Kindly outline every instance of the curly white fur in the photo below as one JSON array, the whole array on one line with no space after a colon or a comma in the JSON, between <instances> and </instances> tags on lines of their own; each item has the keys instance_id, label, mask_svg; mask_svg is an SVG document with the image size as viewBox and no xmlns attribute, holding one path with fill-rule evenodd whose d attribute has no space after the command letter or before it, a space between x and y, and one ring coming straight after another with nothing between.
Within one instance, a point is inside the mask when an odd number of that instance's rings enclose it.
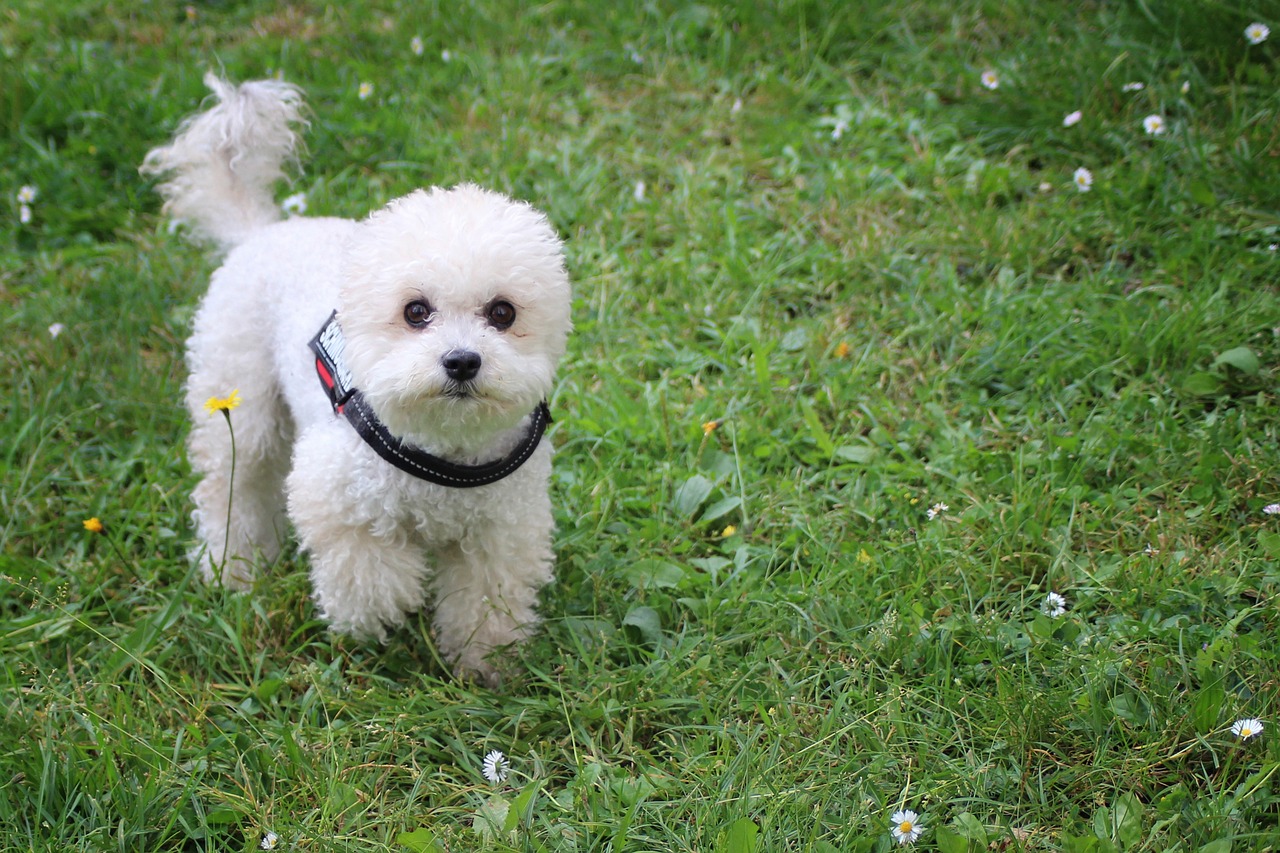
<instances>
[{"instance_id":1,"label":"curly white fur","mask_svg":"<svg viewBox=\"0 0 1280 853\"><path fill-rule=\"evenodd\" d=\"M552 515L548 492L552 450L545 438L526 464L498 483L467 489L446 488L413 477L385 463L332 408L317 379L308 343L334 308L346 340L348 367L376 415L399 438L457 463L474 464L500 458L519 443L531 412L550 392L570 328L570 289L560 240L543 215L528 205L470 185L415 191L358 222L333 218L276 219L271 188L298 144L291 129L302 109L299 90L278 81L232 85L209 77L220 103L184 124L174 142L147 155L144 171L172 176L160 188L171 212L229 251L200 305L188 345L187 405L193 419L188 455L200 479L193 496L205 578L239 588L249 587L260 564L277 556L290 520L309 558L317 606L336 631L380 639L430 599L439 650L461 671L496 679L489 652L525 638L535 625L537 591L552 579ZM243 403L230 414L236 442L234 485L230 433L222 418L204 412L205 401L236 389ZM461 350L479 360L477 375L460 383L444 363ZM430 321L415 326L406 319L406 306L416 301L430 306ZM516 312L510 327L494 320L493 305L507 302Z\"/></svg>"},{"instance_id":2,"label":"curly white fur","mask_svg":"<svg viewBox=\"0 0 1280 853\"><path fill-rule=\"evenodd\" d=\"M151 150L140 167L143 174L172 176L157 188L166 201L164 210L175 220L191 225L197 236L231 248L257 229L281 218L271 191L275 182L285 176L284 166L294 160L299 142L292 126L301 122L302 91L294 85L274 80L252 82L236 87L209 72L203 79L219 102L206 112L190 117L179 127L178 136L170 145Z\"/></svg>"}]
</instances>

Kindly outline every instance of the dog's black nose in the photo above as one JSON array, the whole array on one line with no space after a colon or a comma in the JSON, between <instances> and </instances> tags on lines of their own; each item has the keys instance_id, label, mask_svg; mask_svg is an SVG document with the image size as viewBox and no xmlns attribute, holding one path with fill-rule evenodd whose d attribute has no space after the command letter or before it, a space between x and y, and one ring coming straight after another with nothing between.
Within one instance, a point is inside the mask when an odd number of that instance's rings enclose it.
<instances>
[{"instance_id":1,"label":"dog's black nose","mask_svg":"<svg viewBox=\"0 0 1280 853\"><path fill-rule=\"evenodd\" d=\"M459 382L465 382L475 377L480 368L482 361L478 353L469 350L455 349L448 352L443 356L441 363L450 379Z\"/></svg>"}]
</instances>

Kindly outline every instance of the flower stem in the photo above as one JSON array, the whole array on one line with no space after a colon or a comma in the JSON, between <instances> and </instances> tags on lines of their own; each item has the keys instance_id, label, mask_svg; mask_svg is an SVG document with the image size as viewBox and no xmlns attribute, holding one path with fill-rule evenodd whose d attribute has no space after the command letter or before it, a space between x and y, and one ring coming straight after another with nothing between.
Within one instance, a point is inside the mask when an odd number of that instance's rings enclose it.
<instances>
[{"instance_id":1,"label":"flower stem","mask_svg":"<svg viewBox=\"0 0 1280 853\"><path fill-rule=\"evenodd\" d=\"M231 465L228 486L228 495L226 519L224 533L224 548L218 567L218 579L221 584L229 546L230 530L236 461L236 450L234 430L231 421L229 408L220 409L227 423L231 446Z\"/></svg>"}]
</instances>

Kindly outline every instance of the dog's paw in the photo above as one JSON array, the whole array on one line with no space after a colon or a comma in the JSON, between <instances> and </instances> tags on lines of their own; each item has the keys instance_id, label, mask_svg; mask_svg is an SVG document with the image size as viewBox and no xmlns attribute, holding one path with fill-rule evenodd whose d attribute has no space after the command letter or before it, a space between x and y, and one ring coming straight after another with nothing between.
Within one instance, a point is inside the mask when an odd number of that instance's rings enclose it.
<instances>
[{"instance_id":1,"label":"dog's paw","mask_svg":"<svg viewBox=\"0 0 1280 853\"><path fill-rule=\"evenodd\" d=\"M245 592L251 590L255 578L252 564L238 560L227 560L217 563L202 554L197 556L197 562L205 582L211 586L219 586L235 592Z\"/></svg>"},{"instance_id":2,"label":"dog's paw","mask_svg":"<svg viewBox=\"0 0 1280 853\"><path fill-rule=\"evenodd\" d=\"M455 676L463 681L476 683L492 690L499 689L504 681L497 667L484 663L476 667L455 665L454 670Z\"/></svg>"},{"instance_id":3,"label":"dog's paw","mask_svg":"<svg viewBox=\"0 0 1280 853\"><path fill-rule=\"evenodd\" d=\"M489 650L482 650L472 647L464 651L453 663L453 674L460 680L481 685L490 689L499 689L513 672L516 665L509 649Z\"/></svg>"}]
</instances>

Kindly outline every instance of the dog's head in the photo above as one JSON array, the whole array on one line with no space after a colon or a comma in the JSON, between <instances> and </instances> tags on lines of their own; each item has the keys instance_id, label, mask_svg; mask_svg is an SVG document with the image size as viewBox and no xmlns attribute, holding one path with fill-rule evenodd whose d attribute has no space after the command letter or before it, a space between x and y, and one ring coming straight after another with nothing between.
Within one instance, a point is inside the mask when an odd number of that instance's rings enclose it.
<instances>
[{"instance_id":1,"label":"dog's head","mask_svg":"<svg viewBox=\"0 0 1280 853\"><path fill-rule=\"evenodd\" d=\"M469 184L450 189L420 190L395 201L360 224L347 252L338 316L346 342L346 360L356 386L391 432L405 441L461 455L483 452L497 435L515 425L549 394L570 327L571 290L565 268L562 243L544 216L531 206Z\"/></svg>"}]
</instances>

